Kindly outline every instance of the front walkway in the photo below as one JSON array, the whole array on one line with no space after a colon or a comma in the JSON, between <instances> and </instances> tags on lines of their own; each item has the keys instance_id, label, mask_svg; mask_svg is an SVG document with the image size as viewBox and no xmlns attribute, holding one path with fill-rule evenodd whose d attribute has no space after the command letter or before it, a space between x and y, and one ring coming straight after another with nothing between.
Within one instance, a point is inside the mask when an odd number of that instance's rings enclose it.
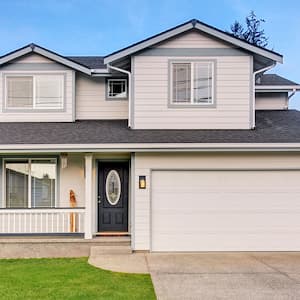
<instances>
[{"instance_id":1,"label":"front walkway","mask_svg":"<svg viewBox=\"0 0 300 300\"><path fill-rule=\"evenodd\" d=\"M178 254L159 253L143 254L115 255L103 257L99 257L94 261L89 261L99 267L116 271L141 273L146 272L150 272L158 299L250 299L300 299L300 252L271 253L263 252L258 253L193 253L186 254L182 253Z\"/></svg>"}]
</instances>

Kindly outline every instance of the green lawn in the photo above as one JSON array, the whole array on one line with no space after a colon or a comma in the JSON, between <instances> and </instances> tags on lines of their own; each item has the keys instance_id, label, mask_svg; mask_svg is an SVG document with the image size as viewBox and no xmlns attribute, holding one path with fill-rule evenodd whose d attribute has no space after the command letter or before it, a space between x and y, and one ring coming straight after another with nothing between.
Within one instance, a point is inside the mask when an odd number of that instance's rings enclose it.
<instances>
[{"instance_id":1,"label":"green lawn","mask_svg":"<svg viewBox=\"0 0 300 300\"><path fill-rule=\"evenodd\" d=\"M9 300L22 299L42 299L40 300L55 299L63 300L72 299L78 299L82 300L89 299L93 300L100 299L144 299L146 300L155 299L154 289L149 275L116 273L96 268L88 264L86 258L77 258L73 259L20 259L0 260L0 300L9 299Z\"/></svg>"}]
</instances>

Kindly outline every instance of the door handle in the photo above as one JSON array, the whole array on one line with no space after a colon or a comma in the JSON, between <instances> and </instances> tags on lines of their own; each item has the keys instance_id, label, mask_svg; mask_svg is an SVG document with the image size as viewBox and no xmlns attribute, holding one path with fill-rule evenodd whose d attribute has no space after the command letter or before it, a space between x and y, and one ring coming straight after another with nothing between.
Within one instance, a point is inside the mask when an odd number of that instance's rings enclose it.
<instances>
[{"instance_id":1,"label":"door handle","mask_svg":"<svg viewBox=\"0 0 300 300\"><path fill-rule=\"evenodd\" d=\"M102 197L98 196L98 204L102 203L101 202L101 198Z\"/></svg>"}]
</instances>

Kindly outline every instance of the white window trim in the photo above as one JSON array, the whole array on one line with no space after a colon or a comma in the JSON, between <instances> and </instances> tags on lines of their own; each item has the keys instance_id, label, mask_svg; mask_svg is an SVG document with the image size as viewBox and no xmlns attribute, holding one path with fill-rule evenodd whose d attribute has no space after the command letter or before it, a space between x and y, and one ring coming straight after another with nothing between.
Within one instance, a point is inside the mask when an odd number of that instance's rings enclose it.
<instances>
[{"instance_id":1,"label":"white window trim","mask_svg":"<svg viewBox=\"0 0 300 300\"><path fill-rule=\"evenodd\" d=\"M53 205L50 207L44 207L45 209L48 208L57 208L58 183L59 178L58 177L58 162L57 158L49 157L50 158L42 157L44 158L36 157L38 158L32 157L19 157L15 158L3 158L2 163L2 187L3 185L2 194L3 203L2 201L2 207L5 208L9 209L9 207L7 207L6 190L6 162L23 161L28 161L29 170L28 171L28 207L23 209L32 208L34 209L31 204L31 179L31 168L31 164L32 160L36 161L40 160L43 161L47 161L51 160L51 161L55 162L56 168L56 175L55 186L54 201Z\"/></svg>"},{"instance_id":2,"label":"white window trim","mask_svg":"<svg viewBox=\"0 0 300 300\"><path fill-rule=\"evenodd\" d=\"M66 81L64 72L60 74L54 73L56 74L49 73L51 74L45 73L32 74L24 73L17 73L13 72L15 73L6 73L4 77L5 77L4 82L4 106L5 110L11 110L28 111L49 110L53 111L58 110L62 110L64 109L65 97L65 85ZM63 82L62 83L62 102L60 106L54 107L36 107L36 78L42 76L58 76L62 77ZM31 107L12 107L7 105L7 92L8 94L7 85L7 78L10 77L32 77L33 79L33 106Z\"/></svg>"},{"instance_id":3,"label":"white window trim","mask_svg":"<svg viewBox=\"0 0 300 300\"><path fill-rule=\"evenodd\" d=\"M169 65L169 105L172 107L214 107L216 106L215 95L216 84L216 80L215 76L216 62L215 60L170 60ZM194 67L195 63L204 63L211 64L212 72L212 89L211 91L212 99L211 103L195 103L194 100ZM174 64L180 64L180 63L184 64L185 63L189 63L191 66L191 100L192 101L183 103L177 102L173 102L173 68Z\"/></svg>"},{"instance_id":4,"label":"white window trim","mask_svg":"<svg viewBox=\"0 0 300 300\"><path fill-rule=\"evenodd\" d=\"M110 78L112 79L107 79L106 88L106 99L113 100L127 100L128 98L128 89L127 84L128 86L127 79L128 78L115 78L117 79ZM125 83L125 91L126 95L125 97L121 97L111 96L109 94L109 88L110 82L112 82L113 81L117 81L119 82L124 81Z\"/></svg>"}]
</instances>

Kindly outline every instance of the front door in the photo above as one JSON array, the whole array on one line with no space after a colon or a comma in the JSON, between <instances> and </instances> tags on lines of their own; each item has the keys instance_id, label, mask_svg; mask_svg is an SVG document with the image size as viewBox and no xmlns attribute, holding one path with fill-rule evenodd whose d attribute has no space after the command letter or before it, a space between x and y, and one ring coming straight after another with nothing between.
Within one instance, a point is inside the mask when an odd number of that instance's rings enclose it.
<instances>
[{"instance_id":1,"label":"front door","mask_svg":"<svg viewBox=\"0 0 300 300\"><path fill-rule=\"evenodd\" d=\"M98 165L98 232L128 232L128 186L129 166L128 162L99 162Z\"/></svg>"}]
</instances>

